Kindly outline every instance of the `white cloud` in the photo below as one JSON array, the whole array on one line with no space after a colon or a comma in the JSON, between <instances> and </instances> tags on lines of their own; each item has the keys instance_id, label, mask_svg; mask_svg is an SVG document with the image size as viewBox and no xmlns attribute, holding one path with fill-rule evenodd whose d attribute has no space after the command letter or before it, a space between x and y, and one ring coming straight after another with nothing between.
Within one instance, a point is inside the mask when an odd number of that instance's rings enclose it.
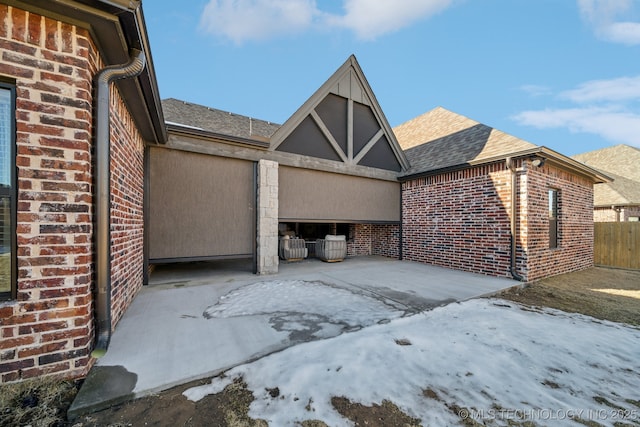
<instances>
[{"instance_id":1,"label":"white cloud","mask_svg":"<svg viewBox=\"0 0 640 427\"><path fill-rule=\"evenodd\" d=\"M612 142L623 143L640 147L640 115L612 107L585 107L584 108L550 109L531 111L524 111L511 118L520 124L543 129L556 128L566 128L573 132L582 132L596 134Z\"/></svg>"},{"instance_id":2,"label":"white cloud","mask_svg":"<svg viewBox=\"0 0 640 427\"><path fill-rule=\"evenodd\" d=\"M572 89L560 92L558 98L571 101L574 105L568 108L549 108L542 110L531 110L522 112L511 117L517 123L542 129L563 128L575 133L579 132L595 134L614 143L623 143L640 147L640 114L637 107L640 103L640 75L629 77L622 77L605 80L594 80L585 82ZM536 85L526 85L521 87L536 97Z\"/></svg>"},{"instance_id":3,"label":"white cloud","mask_svg":"<svg viewBox=\"0 0 640 427\"><path fill-rule=\"evenodd\" d=\"M609 25L603 29L604 38L613 42L631 45L636 45L640 44L640 23L636 22L617 22Z\"/></svg>"},{"instance_id":4,"label":"white cloud","mask_svg":"<svg viewBox=\"0 0 640 427\"><path fill-rule=\"evenodd\" d=\"M633 45L640 44L640 22L636 22L626 19L628 15L633 12L634 4L631 0L578 0L577 3L582 17L593 29L597 37L612 42ZM620 15L625 15L623 20L618 19Z\"/></svg>"},{"instance_id":5,"label":"white cloud","mask_svg":"<svg viewBox=\"0 0 640 427\"><path fill-rule=\"evenodd\" d=\"M528 84L520 87L520 91L521 90L527 93L532 96L536 97L546 95L548 95L552 93L551 89L549 87L541 85Z\"/></svg>"},{"instance_id":6,"label":"white cloud","mask_svg":"<svg viewBox=\"0 0 640 427\"><path fill-rule=\"evenodd\" d=\"M566 91L561 93L561 97L566 98L578 103L604 101L613 101L640 100L640 75L633 77L624 77L607 80L597 80L586 82L580 85L575 89Z\"/></svg>"},{"instance_id":7,"label":"white cloud","mask_svg":"<svg viewBox=\"0 0 640 427\"><path fill-rule=\"evenodd\" d=\"M342 16L333 16L328 20L332 25L344 27L354 31L357 37L364 40L371 40L388 33L396 31L428 16L433 15L443 10L451 4L453 0L396 0L392 2L376 0L344 0L344 7L346 14Z\"/></svg>"},{"instance_id":8,"label":"white cloud","mask_svg":"<svg viewBox=\"0 0 640 427\"><path fill-rule=\"evenodd\" d=\"M201 19L201 27L207 32L227 38L237 43L241 43L248 40L258 40L288 34L294 34L305 30L312 24L314 16L317 12L314 0L210 0L204 9Z\"/></svg>"},{"instance_id":9,"label":"white cloud","mask_svg":"<svg viewBox=\"0 0 640 427\"><path fill-rule=\"evenodd\" d=\"M393 2L376 0L343 0L344 14L331 13L319 9L316 0L210 0L204 9L201 19L201 26L206 32L229 39L237 43L254 40L262 40L285 35L300 33L315 28L330 29L341 28L353 31L358 38L365 40L371 40L388 33L399 30L427 17L440 12L451 4L454 0L397 0Z\"/></svg>"}]
</instances>

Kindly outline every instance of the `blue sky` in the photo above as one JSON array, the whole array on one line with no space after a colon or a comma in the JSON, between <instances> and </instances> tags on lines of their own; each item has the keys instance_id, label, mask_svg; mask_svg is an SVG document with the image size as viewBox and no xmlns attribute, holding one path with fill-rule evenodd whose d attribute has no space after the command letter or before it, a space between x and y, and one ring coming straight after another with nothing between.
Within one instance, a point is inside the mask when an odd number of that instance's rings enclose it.
<instances>
[{"instance_id":1,"label":"blue sky","mask_svg":"<svg viewBox=\"0 0 640 427\"><path fill-rule=\"evenodd\" d=\"M437 106L443 107L526 140L571 155L622 143L640 147L640 0L209 0L144 0L143 5L161 97L175 98L282 124L352 53L356 56L391 126L396 126Z\"/></svg>"}]
</instances>

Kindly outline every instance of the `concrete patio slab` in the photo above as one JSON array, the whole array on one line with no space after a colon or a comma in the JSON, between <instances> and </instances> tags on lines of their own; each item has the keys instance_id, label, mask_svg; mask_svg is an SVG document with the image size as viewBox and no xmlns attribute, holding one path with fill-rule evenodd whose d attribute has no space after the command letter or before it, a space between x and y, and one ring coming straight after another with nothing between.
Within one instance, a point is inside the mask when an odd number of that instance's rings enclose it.
<instances>
[{"instance_id":1,"label":"concrete patio slab","mask_svg":"<svg viewBox=\"0 0 640 427\"><path fill-rule=\"evenodd\" d=\"M509 279L485 276L416 263L380 257L357 257L338 263L328 264L313 260L281 265L279 274L264 276L252 275L248 264L235 262L203 263L158 270L152 276L150 282L137 296L115 330L107 354L97 361L69 411L70 419L99 410L128 399L143 396L194 380L217 375L237 365L251 361L300 342L300 336L276 326L275 314L254 312L231 317L207 318L203 313L233 292L259 282L280 281L298 281L319 283L364 301L376 301L396 316L404 316L449 303L492 294L520 283ZM347 328L336 324L327 326L327 320L317 316L323 330L315 339L326 338L354 329L352 324ZM325 308L333 303L331 298L319 299L313 303ZM314 334L303 334L303 340L314 340Z\"/></svg>"}]
</instances>

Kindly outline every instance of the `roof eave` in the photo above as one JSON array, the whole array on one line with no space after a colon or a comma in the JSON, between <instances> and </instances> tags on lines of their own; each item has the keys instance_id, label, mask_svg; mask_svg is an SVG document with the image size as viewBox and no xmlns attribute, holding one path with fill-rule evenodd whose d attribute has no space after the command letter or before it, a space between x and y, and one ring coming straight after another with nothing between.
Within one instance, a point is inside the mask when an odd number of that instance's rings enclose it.
<instances>
[{"instance_id":1,"label":"roof eave","mask_svg":"<svg viewBox=\"0 0 640 427\"><path fill-rule=\"evenodd\" d=\"M544 158L562 168L587 177L593 180L594 183L599 183L612 182L612 178L582 163L561 154L544 146L539 146L511 153L470 161L465 163L427 171L415 173L408 175L400 176L399 180L403 182L419 178L437 175L448 172L451 172L479 165L495 163L503 161L507 158L513 159L530 157L536 155Z\"/></svg>"},{"instance_id":2,"label":"roof eave","mask_svg":"<svg viewBox=\"0 0 640 427\"><path fill-rule=\"evenodd\" d=\"M268 141L263 141L235 136L227 135L187 126L181 126L178 124L167 123L166 126L168 133L183 136L203 139L214 142L238 145L265 150L269 148L270 144Z\"/></svg>"},{"instance_id":3,"label":"roof eave","mask_svg":"<svg viewBox=\"0 0 640 427\"><path fill-rule=\"evenodd\" d=\"M612 182L614 179L598 170L576 160L543 146L539 147L540 152L534 154L539 154L549 160L550 160L564 168L577 173L588 177L592 179L594 183L603 183Z\"/></svg>"},{"instance_id":4,"label":"roof eave","mask_svg":"<svg viewBox=\"0 0 640 427\"><path fill-rule=\"evenodd\" d=\"M144 139L149 142L158 143L165 143L167 138L157 82L140 0L4 0L9 5L88 29L99 51L105 66L125 64L129 61L132 49L144 52L147 63L141 74L134 78L121 80L116 83Z\"/></svg>"},{"instance_id":5,"label":"roof eave","mask_svg":"<svg viewBox=\"0 0 640 427\"><path fill-rule=\"evenodd\" d=\"M627 202L629 203L610 203L594 204L594 208L616 208L621 207L619 208L632 207L638 207L640 206L640 202L635 203L631 202Z\"/></svg>"}]
</instances>

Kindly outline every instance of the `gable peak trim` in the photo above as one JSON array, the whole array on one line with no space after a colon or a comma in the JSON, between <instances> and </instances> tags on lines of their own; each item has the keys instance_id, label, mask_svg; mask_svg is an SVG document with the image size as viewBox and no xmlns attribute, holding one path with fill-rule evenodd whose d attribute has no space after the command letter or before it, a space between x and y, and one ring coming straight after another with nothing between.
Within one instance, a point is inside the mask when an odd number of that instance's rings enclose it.
<instances>
[{"instance_id":1,"label":"gable peak trim","mask_svg":"<svg viewBox=\"0 0 640 427\"><path fill-rule=\"evenodd\" d=\"M409 169L409 164L394 134L383 113L367 80L354 55L351 55L336 71L271 137L270 151L276 151L281 145L307 117L311 117L321 129L322 133L346 165L356 165L384 135L398 164L402 170ZM342 150L318 114L316 109L325 98L331 94L347 99L347 145L346 150ZM354 149L354 103L362 104L370 109L380 129L365 145L357 154Z\"/></svg>"}]
</instances>

